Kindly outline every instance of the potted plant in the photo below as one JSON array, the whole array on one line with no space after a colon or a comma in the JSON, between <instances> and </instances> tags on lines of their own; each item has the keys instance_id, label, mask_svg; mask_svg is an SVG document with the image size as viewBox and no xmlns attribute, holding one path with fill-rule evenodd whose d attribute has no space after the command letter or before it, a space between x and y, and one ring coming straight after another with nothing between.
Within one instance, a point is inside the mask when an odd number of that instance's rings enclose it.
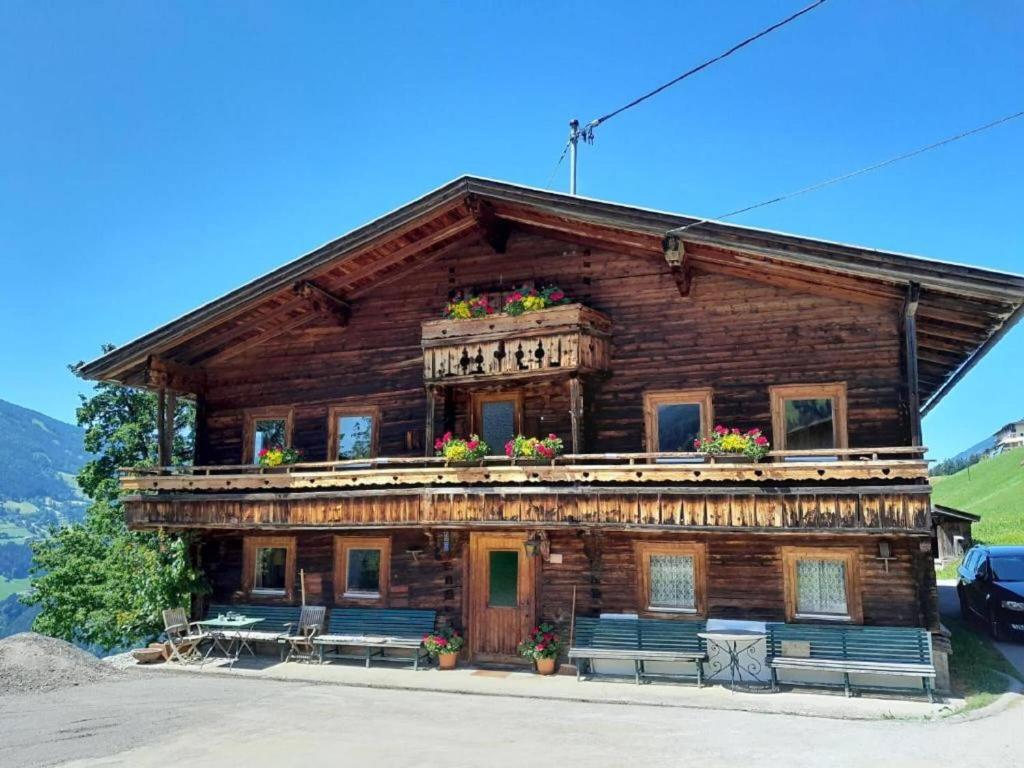
<instances>
[{"instance_id":1,"label":"potted plant","mask_svg":"<svg viewBox=\"0 0 1024 768\"><path fill-rule=\"evenodd\" d=\"M279 445L270 447L266 447L260 450L257 457L260 467L273 468L296 463L301 459L301 451L291 447L283 447Z\"/></svg>"},{"instance_id":2,"label":"potted plant","mask_svg":"<svg viewBox=\"0 0 1024 768\"><path fill-rule=\"evenodd\" d=\"M465 639L456 631L450 628L445 628L436 632L428 634L423 638L423 645L430 656L438 660L439 668L443 670L450 670L456 668L458 654L464 645Z\"/></svg>"},{"instance_id":3,"label":"potted plant","mask_svg":"<svg viewBox=\"0 0 1024 768\"><path fill-rule=\"evenodd\" d=\"M545 622L534 627L528 637L518 645L517 649L521 656L532 659L535 663L537 672L542 675L550 675L554 673L558 657L564 645L552 624Z\"/></svg>"},{"instance_id":4,"label":"potted plant","mask_svg":"<svg viewBox=\"0 0 1024 768\"><path fill-rule=\"evenodd\" d=\"M728 428L718 424L710 435L699 438L694 441L694 446L697 451L712 458L726 457L731 461L747 461L754 462L758 461L768 453L770 447L769 442L759 429L751 429L746 432L742 432L737 428Z\"/></svg>"},{"instance_id":5,"label":"potted plant","mask_svg":"<svg viewBox=\"0 0 1024 768\"><path fill-rule=\"evenodd\" d=\"M483 459L490 453L490 448L478 435L473 434L467 439L455 437L451 432L447 432L435 441L435 452L437 456L443 456L446 460L446 464L454 466L475 466L481 464Z\"/></svg>"},{"instance_id":6,"label":"potted plant","mask_svg":"<svg viewBox=\"0 0 1024 768\"><path fill-rule=\"evenodd\" d=\"M547 285L539 288L523 288L512 292L506 299L502 311L506 314L515 316L561 304L572 303L565 292L555 285Z\"/></svg>"},{"instance_id":7,"label":"potted plant","mask_svg":"<svg viewBox=\"0 0 1024 768\"><path fill-rule=\"evenodd\" d=\"M467 319L485 317L494 314L495 308L491 306L487 295L478 295L456 291L445 305L442 314L445 319Z\"/></svg>"},{"instance_id":8,"label":"potted plant","mask_svg":"<svg viewBox=\"0 0 1024 768\"><path fill-rule=\"evenodd\" d=\"M521 464L533 463L538 464L545 464L550 463L564 452L563 441L552 432L546 438L526 437L519 435L506 443L505 448L506 455L514 460L514 463Z\"/></svg>"}]
</instances>

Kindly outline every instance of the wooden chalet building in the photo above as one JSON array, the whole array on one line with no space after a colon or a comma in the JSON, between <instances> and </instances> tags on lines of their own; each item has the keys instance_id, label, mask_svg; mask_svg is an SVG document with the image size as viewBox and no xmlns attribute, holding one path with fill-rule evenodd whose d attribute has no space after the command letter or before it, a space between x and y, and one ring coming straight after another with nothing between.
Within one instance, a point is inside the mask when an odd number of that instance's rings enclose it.
<instances>
[{"instance_id":1,"label":"wooden chalet building","mask_svg":"<svg viewBox=\"0 0 1024 768\"><path fill-rule=\"evenodd\" d=\"M683 620L708 617L939 628L931 544L931 502L919 421L1021 316L1024 277L560 194L464 176L79 368L80 376L158 390L169 415L178 396L196 399L197 437L193 466L124 471L125 511L133 529L195 530L214 602L298 602L301 568L308 603L436 609L440 620L465 629L474 661L508 660L528 628L541 618L567 626L574 602L577 616L624 612ZM516 316L438 320L451 293L470 288L493 295L541 283L559 285L576 303ZM704 459L692 453L693 438L717 425L765 430L773 451L759 463ZM478 466L451 466L434 455L434 439L445 432L480 433L499 454ZM566 454L544 465L514 463L503 456L502 445L514 434L563 437ZM277 440L302 450L302 463L272 470L253 464L258 448Z\"/></svg>"}]
</instances>

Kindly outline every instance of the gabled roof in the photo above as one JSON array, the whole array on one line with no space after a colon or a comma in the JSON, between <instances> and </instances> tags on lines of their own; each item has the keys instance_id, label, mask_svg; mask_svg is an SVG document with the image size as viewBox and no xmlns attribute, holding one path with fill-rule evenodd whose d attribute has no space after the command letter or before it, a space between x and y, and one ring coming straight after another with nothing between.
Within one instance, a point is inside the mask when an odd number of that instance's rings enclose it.
<instances>
[{"instance_id":1,"label":"gabled roof","mask_svg":"<svg viewBox=\"0 0 1024 768\"><path fill-rule=\"evenodd\" d=\"M978 522L981 518L981 516L961 510L943 505L933 504L933 517L938 517L961 520L971 522Z\"/></svg>"},{"instance_id":2,"label":"gabled roof","mask_svg":"<svg viewBox=\"0 0 1024 768\"><path fill-rule=\"evenodd\" d=\"M262 337L299 327L314 316L309 310L311 296L341 308L379 286L403 276L411 269L451 252L472 239L488 238L501 227L542 233L557 238L662 258L664 238L677 228L690 264L696 271L719 271L751 279L797 285L869 304L901 307L911 284L921 287L917 313L919 383L924 412L931 408L1024 313L1024 277L1017 275L608 202L465 175L258 278L78 368L83 378L147 385L147 371L154 356L172 367L208 368L260 343Z\"/></svg>"}]
</instances>

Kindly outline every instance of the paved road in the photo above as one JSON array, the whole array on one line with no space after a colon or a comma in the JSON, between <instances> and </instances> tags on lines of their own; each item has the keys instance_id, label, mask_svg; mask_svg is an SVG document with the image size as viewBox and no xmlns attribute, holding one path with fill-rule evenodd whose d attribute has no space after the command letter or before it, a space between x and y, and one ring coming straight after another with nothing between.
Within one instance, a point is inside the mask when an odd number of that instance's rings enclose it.
<instances>
[{"instance_id":1,"label":"paved road","mask_svg":"<svg viewBox=\"0 0 1024 768\"><path fill-rule=\"evenodd\" d=\"M0 700L0 764L6 768L47 765L160 767L172 764L194 768L240 766L251 768L325 765L517 767L534 764L605 766L755 765L818 766L884 766L985 765L1020 765L1024 704L991 718L970 722L843 721L785 715L586 703L388 690L181 675L165 675Z\"/></svg>"},{"instance_id":2,"label":"paved road","mask_svg":"<svg viewBox=\"0 0 1024 768\"><path fill-rule=\"evenodd\" d=\"M955 587L956 581L940 581L938 587L940 613L944 616L959 617L959 605ZM1014 642L1001 642L995 644L1006 658L1013 664L1020 674L1024 677L1024 643ZM979 632L985 631L980 623L972 623L972 628Z\"/></svg>"}]
</instances>

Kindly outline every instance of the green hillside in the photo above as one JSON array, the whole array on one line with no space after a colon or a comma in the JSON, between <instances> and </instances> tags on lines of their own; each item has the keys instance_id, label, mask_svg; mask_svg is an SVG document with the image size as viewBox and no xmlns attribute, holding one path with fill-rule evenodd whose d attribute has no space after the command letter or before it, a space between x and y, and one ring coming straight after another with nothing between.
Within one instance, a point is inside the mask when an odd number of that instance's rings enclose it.
<instances>
[{"instance_id":1,"label":"green hillside","mask_svg":"<svg viewBox=\"0 0 1024 768\"><path fill-rule=\"evenodd\" d=\"M934 503L964 510L981 516L981 520L973 526L973 535L978 542L993 544L1024 544L1024 448L1018 448L990 459L986 459L951 476L932 478Z\"/></svg>"}]
</instances>

